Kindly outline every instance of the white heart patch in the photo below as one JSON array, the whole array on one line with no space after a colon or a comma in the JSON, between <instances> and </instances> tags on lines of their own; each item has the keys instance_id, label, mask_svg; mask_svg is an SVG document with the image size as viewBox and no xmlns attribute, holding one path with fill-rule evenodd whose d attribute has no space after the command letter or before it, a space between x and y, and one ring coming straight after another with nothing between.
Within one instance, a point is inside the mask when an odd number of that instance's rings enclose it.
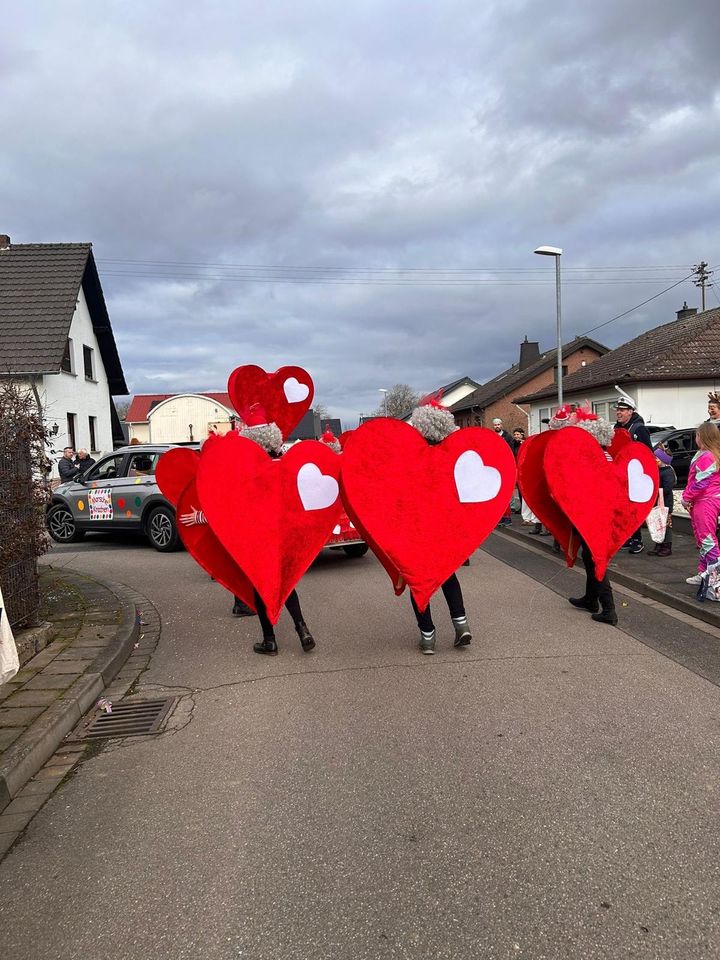
<instances>
[{"instance_id":1,"label":"white heart patch","mask_svg":"<svg viewBox=\"0 0 720 960\"><path fill-rule=\"evenodd\" d=\"M295 377L291 377L283 383L283 390L287 400L290 403L295 403L303 401L308 397L310 390L309 386L299 382Z\"/></svg>"},{"instance_id":2,"label":"white heart patch","mask_svg":"<svg viewBox=\"0 0 720 960\"><path fill-rule=\"evenodd\" d=\"M628 482L628 494L630 501L638 503L646 503L653 497L654 487L652 478L644 472L642 464L638 459L633 459L628 462L627 468Z\"/></svg>"},{"instance_id":3,"label":"white heart patch","mask_svg":"<svg viewBox=\"0 0 720 960\"><path fill-rule=\"evenodd\" d=\"M338 482L333 477L322 474L321 470L313 463L306 463L299 470L297 476L297 488L303 507L307 511L324 509L333 505L337 499L339 492Z\"/></svg>"},{"instance_id":4,"label":"white heart patch","mask_svg":"<svg viewBox=\"0 0 720 960\"><path fill-rule=\"evenodd\" d=\"M494 467L486 466L478 453L471 450L462 453L458 458L454 467L454 479L460 503L469 503L486 502L495 498L500 491L502 480L500 472Z\"/></svg>"},{"instance_id":5,"label":"white heart patch","mask_svg":"<svg viewBox=\"0 0 720 960\"><path fill-rule=\"evenodd\" d=\"M334 534L332 535L339 535L342 531L341 527L340 525L336 525L333 529L332 533Z\"/></svg>"}]
</instances>

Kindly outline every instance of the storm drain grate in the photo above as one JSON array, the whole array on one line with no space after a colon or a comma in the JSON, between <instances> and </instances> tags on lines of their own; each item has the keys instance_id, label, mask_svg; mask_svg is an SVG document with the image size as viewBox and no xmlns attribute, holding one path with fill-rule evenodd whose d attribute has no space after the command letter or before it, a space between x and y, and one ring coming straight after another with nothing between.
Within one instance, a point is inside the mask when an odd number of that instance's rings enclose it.
<instances>
[{"instance_id":1,"label":"storm drain grate","mask_svg":"<svg viewBox=\"0 0 720 960\"><path fill-rule=\"evenodd\" d=\"M146 735L158 732L161 724L175 702L175 698L160 700L138 700L113 703L111 713L103 712L88 719L75 731L71 739L81 740Z\"/></svg>"}]
</instances>

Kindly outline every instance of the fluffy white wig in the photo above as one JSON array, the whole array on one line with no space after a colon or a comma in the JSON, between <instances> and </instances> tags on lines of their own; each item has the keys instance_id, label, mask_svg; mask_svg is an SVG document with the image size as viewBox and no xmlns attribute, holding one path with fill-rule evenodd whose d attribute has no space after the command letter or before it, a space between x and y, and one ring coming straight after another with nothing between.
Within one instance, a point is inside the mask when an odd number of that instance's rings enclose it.
<instances>
[{"instance_id":1,"label":"fluffy white wig","mask_svg":"<svg viewBox=\"0 0 720 960\"><path fill-rule=\"evenodd\" d=\"M580 428L585 430L589 433L604 447L608 447L612 443L615 433L613 424L599 416L596 420L589 420L579 419L576 424Z\"/></svg>"},{"instance_id":2,"label":"fluffy white wig","mask_svg":"<svg viewBox=\"0 0 720 960\"><path fill-rule=\"evenodd\" d=\"M415 407L409 421L429 443L439 443L452 433L459 429L450 410L446 408L429 404L425 404Z\"/></svg>"},{"instance_id":3,"label":"fluffy white wig","mask_svg":"<svg viewBox=\"0 0 720 960\"><path fill-rule=\"evenodd\" d=\"M279 453L283 445L283 439L281 431L275 423L271 423L254 426L244 426L239 435L245 437L255 442L268 453L273 454Z\"/></svg>"}]
</instances>

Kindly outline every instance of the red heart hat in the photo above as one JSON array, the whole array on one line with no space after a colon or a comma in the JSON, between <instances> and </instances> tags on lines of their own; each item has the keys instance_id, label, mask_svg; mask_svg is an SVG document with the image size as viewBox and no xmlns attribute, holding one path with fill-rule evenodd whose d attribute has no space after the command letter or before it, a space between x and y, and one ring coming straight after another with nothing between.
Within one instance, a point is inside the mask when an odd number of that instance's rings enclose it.
<instances>
[{"instance_id":1,"label":"red heart hat","mask_svg":"<svg viewBox=\"0 0 720 960\"><path fill-rule=\"evenodd\" d=\"M311 377L304 369L296 366L283 366L273 373L268 373L257 365L245 365L237 368L231 373L228 382L228 392L235 409L246 424L250 426L246 417L257 417L257 410L253 412L253 407L259 403L266 418L263 422L274 422L286 439L311 406L314 394L314 385Z\"/></svg>"}]
</instances>

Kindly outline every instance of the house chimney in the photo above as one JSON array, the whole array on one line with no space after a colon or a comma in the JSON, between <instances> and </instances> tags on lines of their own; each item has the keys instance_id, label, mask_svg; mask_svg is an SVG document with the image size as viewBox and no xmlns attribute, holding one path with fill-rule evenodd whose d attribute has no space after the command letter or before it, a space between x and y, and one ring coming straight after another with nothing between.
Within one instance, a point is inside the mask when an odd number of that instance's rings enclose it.
<instances>
[{"instance_id":1,"label":"house chimney","mask_svg":"<svg viewBox=\"0 0 720 960\"><path fill-rule=\"evenodd\" d=\"M680 310L676 312L677 320L683 320L693 316L697 314L697 308L689 308L686 301L684 301L683 306Z\"/></svg>"},{"instance_id":2,"label":"house chimney","mask_svg":"<svg viewBox=\"0 0 720 960\"><path fill-rule=\"evenodd\" d=\"M10 243L10 237L4 234L0 234L0 249L9 249L11 244Z\"/></svg>"},{"instance_id":3,"label":"house chimney","mask_svg":"<svg viewBox=\"0 0 720 960\"><path fill-rule=\"evenodd\" d=\"M523 341L520 346L519 370L524 370L535 362L540 359L539 342L529 342L526 334L524 341Z\"/></svg>"}]
</instances>

